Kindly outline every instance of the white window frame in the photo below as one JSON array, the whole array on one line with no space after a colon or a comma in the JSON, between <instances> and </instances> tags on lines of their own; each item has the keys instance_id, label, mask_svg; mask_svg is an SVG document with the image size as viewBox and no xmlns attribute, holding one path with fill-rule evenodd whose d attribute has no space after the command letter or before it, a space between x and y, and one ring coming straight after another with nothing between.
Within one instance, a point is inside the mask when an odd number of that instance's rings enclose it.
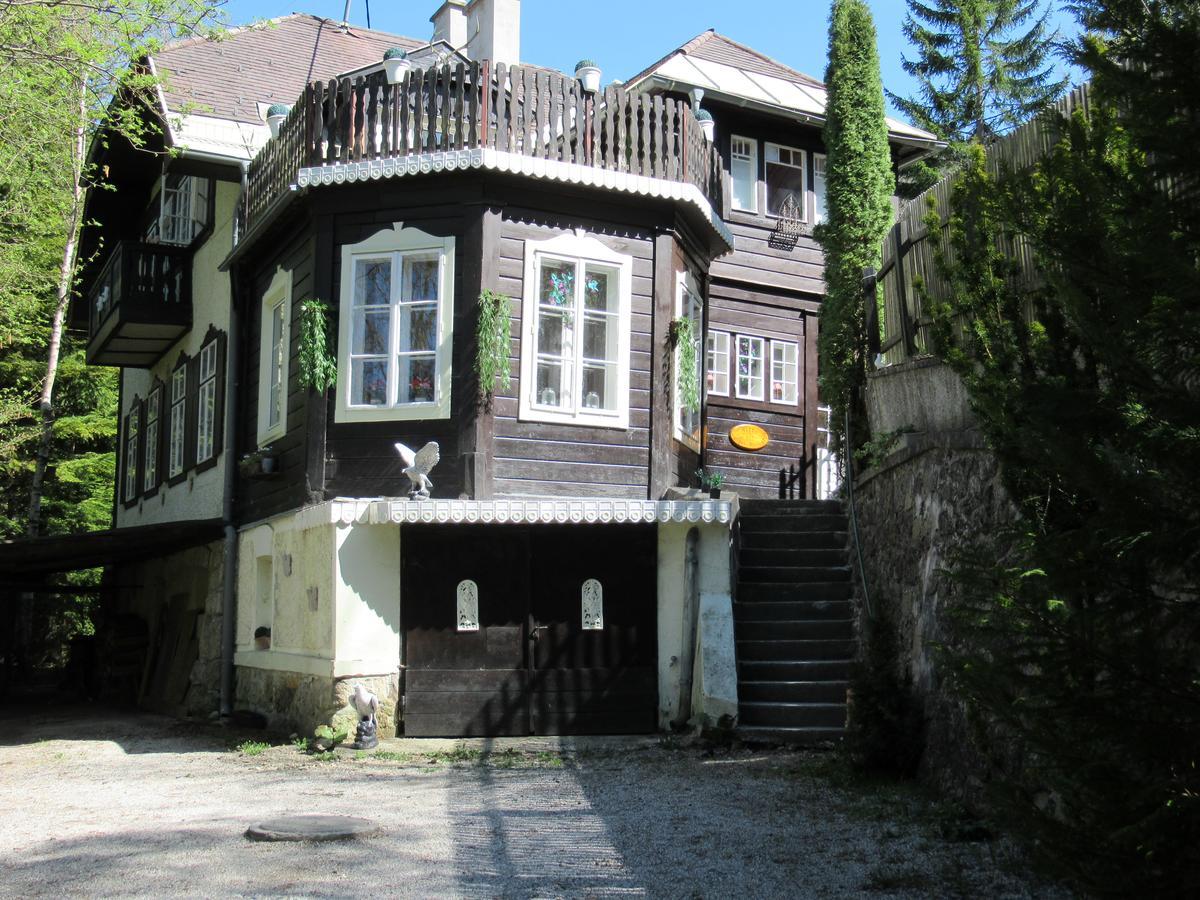
<instances>
[{"instance_id":1,"label":"white window frame","mask_svg":"<svg viewBox=\"0 0 1200 900\"><path fill-rule=\"evenodd\" d=\"M143 491L147 492L157 488L159 460L159 437L161 429L163 387L156 387L149 393L146 403L145 445L143 451Z\"/></svg>"},{"instance_id":2,"label":"white window frame","mask_svg":"<svg viewBox=\"0 0 1200 900\"><path fill-rule=\"evenodd\" d=\"M519 416L522 420L627 430L629 421L630 335L632 296L632 257L614 252L594 237L576 232L543 241L526 241L522 322ZM616 405L612 410L588 409L578 403L571 409L542 406L534 395L537 387L537 333L540 280L537 275L543 258L585 265L591 263L618 270ZM580 385L582 376L581 343L575 351L574 379Z\"/></svg>"},{"instance_id":3,"label":"white window frame","mask_svg":"<svg viewBox=\"0 0 1200 900\"><path fill-rule=\"evenodd\" d=\"M339 324L338 380L335 422L341 423L448 419L451 411L453 319L454 315L455 255L455 238L435 236L398 222L353 245L344 245L342 249ZM396 396L396 372L400 324L396 308L402 280L401 276L404 254L437 252L439 256L439 270L434 400L430 402L393 403L382 406L352 403L352 379L353 299L356 259L392 257L392 309L388 354L388 385L389 399Z\"/></svg>"},{"instance_id":4,"label":"white window frame","mask_svg":"<svg viewBox=\"0 0 1200 900\"><path fill-rule=\"evenodd\" d=\"M186 411L187 387L187 365L181 365L172 371L170 383L171 396L170 401L170 410L168 464L168 480L181 476L185 469Z\"/></svg>"},{"instance_id":5,"label":"white window frame","mask_svg":"<svg viewBox=\"0 0 1200 900\"><path fill-rule=\"evenodd\" d=\"M767 166L774 165L796 170L800 173L800 188L798 201L801 214L801 221L807 222L809 218L807 210L808 194L807 153L802 149L786 145L770 142L764 144L763 183L763 210L767 217L773 219L779 219L779 215L770 211L770 186L767 174ZM799 155L800 160L799 164L767 159L773 150L777 152L782 150Z\"/></svg>"},{"instance_id":6,"label":"white window frame","mask_svg":"<svg viewBox=\"0 0 1200 900\"><path fill-rule=\"evenodd\" d=\"M190 175L179 175L178 187L168 187L168 179L176 177L174 173L165 173L159 181L159 215L151 224L146 235L149 241L182 246L188 246L208 224L209 202L212 186L208 178ZM168 212L168 194L170 201L172 212Z\"/></svg>"},{"instance_id":7,"label":"white window frame","mask_svg":"<svg viewBox=\"0 0 1200 900\"><path fill-rule=\"evenodd\" d=\"M287 429L287 404L290 346L290 323L292 303L292 273L279 267L263 296L261 307L260 330L257 444L262 447L283 436ZM273 315L276 308L282 309L282 324L281 339L284 351L276 373L273 342ZM277 378L281 386L281 391L278 422L271 422L271 385Z\"/></svg>"},{"instance_id":8,"label":"white window frame","mask_svg":"<svg viewBox=\"0 0 1200 900\"><path fill-rule=\"evenodd\" d=\"M205 463L216 455L215 439L217 399L216 395L218 355L217 350L218 342L215 338L201 347L198 358L197 429L196 464Z\"/></svg>"},{"instance_id":9,"label":"white window frame","mask_svg":"<svg viewBox=\"0 0 1200 900\"><path fill-rule=\"evenodd\" d=\"M794 407L798 405L799 400L800 362L799 343L792 341L770 340L770 384L769 399L772 404ZM790 363L794 368L795 377L791 380L781 379L784 389L784 397L776 400L774 388L777 381L776 374L776 365L787 366L790 362L785 359L777 359L777 350L786 352L791 351L792 358ZM790 400L787 394L790 386Z\"/></svg>"},{"instance_id":10,"label":"white window frame","mask_svg":"<svg viewBox=\"0 0 1200 900\"><path fill-rule=\"evenodd\" d=\"M731 182L730 205L732 210L752 214L758 214L760 210L758 140L738 135L731 135L730 154L730 170ZM753 199L753 206L749 207L738 206L737 194L733 187L737 182L736 165L740 160L747 160L751 166L750 173L751 195ZM739 153L734 149L739 142L745 142L749 147L749 154Z\"/></svg>"},{"instance_id":11,"label":"white window frame","mask_svg":"<svg viewBox=\"0 0 1200 900\"><path fill-rule=\"evenodd\" d=\"M823 154L813 153L813 186L814 208L813 218L814 224L819 224L827 220L827 195L826 191L827 183L827 156Z\"/></svg>"},{"instance_id":12,"label":"white window frame","mask_svg":"<svg viewBox=\"0 0 1200 900\"><path fill-rule=\"evenodd\" d=\"M730 393L730 365L731 333L727 331L715 330L709 330L707 336L705 344L705 387L707 396L715 396L728 397ZM715 376L723 377L725 386L719 390L716 386ZM723 365L719 370L715 363L716 358L723 358ZM724 344L723 350L716 347L719 342ZM712 385L709 384L709 376L714 376Z\"/></svg>"},{"instance_id":13,"label":"white window frame","mask_svg":"<svg viewBox=\"0 0 1200 900\"><path fill-rule=\"evenodd\" d=\"M736 399L760 401L765 401L765 390L768 372L767 339L758 335L738 334L735 341L735 353L733 378ZM757 393L743 393L741 386L741 379L740 364L743 357L742 348L742 341L756 342L760 348L760 357L762 370L758 378L760 388ZM753 383L753 375L748 376ZM747 355L747 359L753 358Z\"/></svg>"},{"instance_id":14,"label":"white window frame","mask_svg":"<svg viewBox=\"0 0 1200 900\"><path fill-rule=\"evenodd\" d=\"M676 318L686 315L685 302L689 294L695 300L697 305L694 323L695 346L693 352L697 354L696 368L699 381L698 390L701 406L694 414L697 422L696 432L701 431L703 404L707 379L704 367L706 358L704 332L704 302L692 272L677 272L677 285L675 307ZM681 422L683 411L679 380L681 354L684 348L676 347L673 356L672 420L674 438L699 453L700 447L696 435L684 432Z\"/></svg>"},{"instance_id":15,"label":"white window frame","mask_svg":"<svg viewBox=\"0 0 1200 900\"><path fill-rule=\"evenodd\" d=\"M139 441L141 422L138 401L134 401L126 418L125 451L125 461L123 501L127 503L133 502L139 496L138 485L138 461Z\"/></svg>"}]
</instances>

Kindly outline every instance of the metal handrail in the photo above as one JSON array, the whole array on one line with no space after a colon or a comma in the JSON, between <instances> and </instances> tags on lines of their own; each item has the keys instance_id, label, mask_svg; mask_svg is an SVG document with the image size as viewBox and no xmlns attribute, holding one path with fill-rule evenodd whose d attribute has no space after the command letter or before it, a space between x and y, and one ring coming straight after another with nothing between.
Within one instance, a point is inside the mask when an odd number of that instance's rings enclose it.
<instances>
[{"instance_id":1,"label":"metal handrail","mask_svg":"<svg viewBox=\"0 0 1200 900\"><path fill-rule=\"evenodd\" d=\"M869 619L875 620L876 616L870 596L862 553L854 488L853 463L850 438L851 434L851 411L852 403L847 403L845 422L846 427L844 445L846 482L851 524L864 603Z\"/></svg>"}]
</instances>

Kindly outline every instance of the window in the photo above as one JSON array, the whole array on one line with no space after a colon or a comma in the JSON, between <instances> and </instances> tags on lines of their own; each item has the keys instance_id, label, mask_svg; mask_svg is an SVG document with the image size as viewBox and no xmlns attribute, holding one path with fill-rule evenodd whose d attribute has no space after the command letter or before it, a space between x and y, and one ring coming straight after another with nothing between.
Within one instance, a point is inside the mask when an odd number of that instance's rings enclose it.
<instances>
[{"instance_id":1,"label":"window","mask_svg":"<svg viewBox=\"0 0 1200 900\"><path fill-rule=\"evenodd\" d=\"M614 253L594 237L567 235L547 241L526 243L525 294L523 304L520 411L521 419L623 428L628 426L629 343L632 282L630 257Z\"/></svg>"},{"instance_id":2,"label":"window","mask_svg":"<svg viewBox=\"0 0 1200 900\"><path fill-rule=\"evenodd\" d=\"M337 421L358 421L449 418L450 411L455 238L441 238L398 224L355 245L343 247L340 317L339 379Z\"/></svg>"},{"instance_id":3,"label":"window","mask_svg":"<svg viewBox=\"0 0 1200 900\"><path fill-rule=\"evenodd\" d=\"M143 468L143 491L150 492L158 488L160 445L160 416L162 396L162 389L158 386L149 394L146 404L146 427Z\"/></svg>"},{"instance_id":4,"label":"window","mask_svg":"<svg viewBox=\"0 0 1200 900\"><path fill-rule=\"evenodd\" d=\"M124 471L124 499L127 504L135 502L138 494L138 483L137 479L140 418L139 413L139 401L135 400L126 420Z\"/></svg>"},{"instance_id":5,"label":"window","mask_svg":"<svg viewBox=\"0 0 1200 900\"><path fill-rule=\"evenodd\" d=\"M736 396L740 399L764 400L764 366L765 338L740 335L737 338L737 361Z\"/></svg>"},{"instance_id":6,"label":"window","mask_svg":"<svg viewBox=\"0 0 1200 900\"><path fill-rule=\"evenodd\" d=\"M209 201L210 183L207 178L167 173L163 178L159 199L159 217L151 223L146 235L149 241L183 245L190 244L207 225Z\"/></svg>"},{"instance_id":7,"label":"window","mask_svg":"<svg viewBox=\"0 0 1200 900\"><path fill-rule=\"evenodd\" d=\"M765 147L765 172L768 215L775 217L786 217L789 213L801 219L805 218L805 200L804 177L805 153L800 150L769 143Z\"/></svg>"},{"instance_id":8,"label":"window","mask_svg":"<svg viewBox=\"0 0 1200 900\"><path fill-rule=\"evenodd\" d=\"M263 296L260 343L257 440L260 447L286 433L286 418L291 300L291 272L279 268ZM200 410L203 419L204 405L201 401Z\"/></svg>"},{"instance_id":9,"label":"window","mask_svg":"<svg viewBox=\"0 0 1200 900\"><path fill-rule=\"evenodd\" d=\"M772 362L771 377L771 402L796 406L798 399L798 368L799 350L798 343L772 340L771 345Z\"/></svg>"},{"instance_id":10,"label":"window","mask_svg":"<svg viewBox=\"0 0 1200 900\"><path fill-rule=\"evenodd\" d=\"M718 331L710 331L707 338L706 351L707 393L710 395L729 396L729 369L730 333Z\"/></svg>"},{"instance_id":11,"label":"window","mask_svg":"<svg viewBox=\"0 0 1200 900\"><path fill-rule=\"evenodd\" d=\"M754 213L758 211L757 193L758 195L758 155L757 142L751 139L735 136L731 137L731 161L732 191L731 200L733 209Z\"/></svg>"},{"instance_id":12,"label":"window","mask_svg":"<svg viewBox=\"0 0 1200 900\"><path fill-rule=\"evenodd\" d=\"M675 437L699 452L701 419L699 403L703 396L703 384L701 367L703 331L702 310L704 305L697 293L693 279L688 274L679 273L675 316L689 319L692 323L693 341L690 347L677 346L675 350L674 367L675 372L673 405L675 426L674 431ZM680 376L681 358L684 353L691 353L695 363L697 407L690 410L684 402L684 388Z\"/></svg>"},{"instance_id":13,"label":"window","mask_svg":"<svg viewBox=\"0 0 1200 900\"><path fill-rule=\"evenodd\" d=\"M201 463L213 458L216 451L215 443L217 406L217 340L212 340L201 348L199 359L199 376L196 462Z\"/></svg>"},{"instance_id":14,"label":"window","mask_svg":"<svg viewBox=\"0 0 1200 900\"><path fill-rule=\"evenodd\" d=\"M826 155L813 154L814 172L815 216L814 220L817 224L826 220Z\"/></svg>"},{"instance_id":15,"label":"window","mask_svg":"<svg viewBox=\"0 0 1200 900\"><path fill-rule=\"evenodd\" d=\"M173 479L181 475L185 468L186 393L187 383L187 365L182 360L180 365L173 371L170 384L170 407L168 461L168 478Z\"/></svg>"}]
</instances>

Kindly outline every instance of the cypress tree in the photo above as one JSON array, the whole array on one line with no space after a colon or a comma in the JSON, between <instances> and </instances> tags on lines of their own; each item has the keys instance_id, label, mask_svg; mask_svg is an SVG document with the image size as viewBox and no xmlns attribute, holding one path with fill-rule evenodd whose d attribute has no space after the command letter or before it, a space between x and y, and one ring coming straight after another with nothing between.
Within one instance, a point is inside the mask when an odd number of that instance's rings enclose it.
<instances>
[{"instance_id":1,"label":"cypress tree","mask_svg":"<svg viewBox=\"0 0 1200 900\"><path fill-rule=\"evenodd\" d=\"M829 56L826 77L828 96L824 139L827 155L827 220L816 231L826 255L826 293L820 322L819 353L821 364L820 383L824 402L831 407L834 434L843 432L847 405L852 407L855 435L846 436L852 448L865 443L866 421L862 394L867 372L867 341L861 284L863 268L879 266L881 244L893 219L891 200L894 187L874 22L865 0L834 0L830 15Z\"/></svg>"}]
</instances>

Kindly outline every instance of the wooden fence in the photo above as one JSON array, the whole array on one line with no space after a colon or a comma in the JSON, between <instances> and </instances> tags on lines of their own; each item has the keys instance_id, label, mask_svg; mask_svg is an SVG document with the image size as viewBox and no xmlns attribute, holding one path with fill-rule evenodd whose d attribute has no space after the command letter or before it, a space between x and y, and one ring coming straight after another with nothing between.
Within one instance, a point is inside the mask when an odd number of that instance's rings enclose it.
<instances>
[{"instance_id":1,"label":"wooden fence","mask_svg":"<svg viewBox=\"0 0 1200 900\"><path fill-rule=\"evenodd\" d=\"M627 92L623 87L610 87L601 93L586 93L576 79L542 69L485 62L451 64L408 72L399 83L389 84L383 72L310 84L282 125L278 137L269 141L250 164L244 211L245 227L252 228L279 197L291 188L298 169L446 151L484 148L694 185L720 211L725 175L717 150L707 142L691 108L682 101Z\"/></svg>"},{"instance_id":2,"label":"wooden fence","mask_svg":"<svg viewBox=\"0 0 1200 900\"><path fill-rule=\"evenodd\" d=\"M954 175L949 175L921 195L900 205L896 222L883 242L881 267L864 293L870 356L873 360L881 353L885 366L898 363L912 356L933 353L930 317L927 303L948 300L949 288L939 273L935 258L938 247L953 260L948 228L952 211ZM1074 90L1057 103L1048 115L1037 117L988 147L988 166L992 174L1028 169L1046 156L1061 136L1060 118L1081 110L1088 115L1091 101L1087 84ZM1017 263L1014 282L1017 287L1032 288L1041 282L1030 246L1020 235L1005 235L999 240L1002 251ZM933 206L941 221L941 232L931 236L925 220ZM881 305L876 292L881 285L883 293Z\"/></svg>"}]
</instances>

